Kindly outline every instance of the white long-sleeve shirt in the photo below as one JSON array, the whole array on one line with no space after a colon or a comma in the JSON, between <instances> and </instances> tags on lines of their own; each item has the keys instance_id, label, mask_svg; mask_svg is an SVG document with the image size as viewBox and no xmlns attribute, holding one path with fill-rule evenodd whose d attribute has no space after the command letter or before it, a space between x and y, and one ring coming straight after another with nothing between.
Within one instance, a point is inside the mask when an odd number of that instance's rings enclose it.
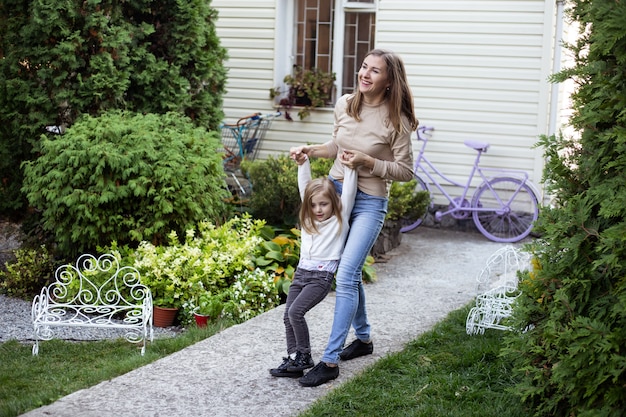
<instances>
[{"instance_id":1,"label":"white long-sleeve shirt","mask_svg":"<svg viewBox=\"0 0 626 417\"><path fill-rule=\"evenodd\" d=\"M341 198L342 206L342 221L340 227L336 214L321 222L315 221L319 233L311 234L302 229L301 237L300 260L299 266L308 269L327 269L323 266L329 261L338 261L341 256L349 230L349 222L357 190L357 174L355 170L345 167ZM306 186L311 179L310 161L308 159L298 167L298 183L301 199L303 200Z\"/></svg>"}]
</instances>

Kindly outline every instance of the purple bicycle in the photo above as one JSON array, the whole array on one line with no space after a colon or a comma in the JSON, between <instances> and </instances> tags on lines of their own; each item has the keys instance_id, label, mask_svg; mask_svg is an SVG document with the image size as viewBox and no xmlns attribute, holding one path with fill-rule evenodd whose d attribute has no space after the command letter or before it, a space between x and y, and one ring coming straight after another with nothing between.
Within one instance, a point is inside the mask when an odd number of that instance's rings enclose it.
<instances>
[{"instance_id":1,"label":"purple bicycle","mask_svg":"<svg viewBox=\"0 0 626 417\"><path fill-rule=\"evenodd\" d=\"M530 234L534 223L538 217L539 211L538 198L526 172L522 171L485 168L480 166L481 155L487 151L490 145L484 142L472 141L464 141L465 145L478 152L466 183L462 184L451 179L445 175L430 162L425 155L425 150L429 137L428 133L434 131L434 127L422 126L417 129L417 140L422 143L414 165L414 174L417 181L416 191L428 191L432 197L430 185L434 185L446 198L450 203L446 210L435 212L435 220L440 221L442 217L448 214L456 219L467 219L471 215L478 230L490 240L498 242L517 242ZM401 232L411 231L422 224L424 217L404 220ZM452 197L444 188L437 178L457 187L463 187L461 196ZM477 174L483 182L477 187L470 201L468 197L471 182Z\"/></svg>"}]
</instances>

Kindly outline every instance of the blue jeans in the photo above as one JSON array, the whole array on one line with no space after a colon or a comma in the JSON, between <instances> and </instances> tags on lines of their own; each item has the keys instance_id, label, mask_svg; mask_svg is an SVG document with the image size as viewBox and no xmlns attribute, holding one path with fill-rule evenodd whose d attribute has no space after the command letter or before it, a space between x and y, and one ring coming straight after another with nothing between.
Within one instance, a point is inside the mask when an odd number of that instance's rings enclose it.
<instances>
[{"instance_id":1,"label":"blue jeans","mask_svg":"<svg viewBox=\"0 0 626 417\"><path fill-rule=\"evenodd\" d=\"M365 303L365 294L362 282L362 267L382 228L387 210L388 198L376 197L357 191L355 203L350 219L350 230L340 262L336 276L336 302L331 333L322 360L327 363L335 364L339 363L339 354L342 350L351 326L355 328L355 334L358 339L366 342L370 340L370 325L367 318ZM336 188L340 193L342 184L335 181Z\"/></svg>"}]
</instances>

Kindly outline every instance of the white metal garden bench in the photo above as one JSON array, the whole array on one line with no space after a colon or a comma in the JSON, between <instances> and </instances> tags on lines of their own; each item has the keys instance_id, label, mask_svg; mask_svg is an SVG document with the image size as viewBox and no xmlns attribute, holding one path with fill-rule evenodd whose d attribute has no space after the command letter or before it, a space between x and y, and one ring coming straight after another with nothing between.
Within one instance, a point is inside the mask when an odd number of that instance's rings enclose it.
<instances>
[{"instance_id":1,"label":"white metal garden bench","mask_svg":"<svg viewBox=\"0 0 626 417\"><path fill-rule=\"evenodd\" d=\"M530 268L530 255L513 246L506 246L498 250L489 257L484 268L478 276L476 304L469 312L466 321L466 331L468 335L484 334L485 329L489 328L501 330L510 330L510 327L502 323L502 320L510 316L512 312L512 304L519 295L518 284L518 272Z\"/></svg>"},{"instance_id":2,"label":"white metal garden bench","mask_svg":"<svg viewBox=\"0 0 626 417\"><path fill-rule=\"evenodd\" d=\"M137 269L128 266L120 267L118 259L113 254L104 254L97 258L89 253L79 257L75 265L66 264L58 268L55 273L55 280L47 286L34 299L31 313L33 322L35 343L32 352L34 356L38 354L40 340L51 340L54 336L53 327L88 327L106 329L119 329L124 331L124 338L131 343L143 343L141 354L145 353L146 339L153 340L152 314L153 305L150 289L140 283L140 275Z\"/></svg>"}]
</instances>

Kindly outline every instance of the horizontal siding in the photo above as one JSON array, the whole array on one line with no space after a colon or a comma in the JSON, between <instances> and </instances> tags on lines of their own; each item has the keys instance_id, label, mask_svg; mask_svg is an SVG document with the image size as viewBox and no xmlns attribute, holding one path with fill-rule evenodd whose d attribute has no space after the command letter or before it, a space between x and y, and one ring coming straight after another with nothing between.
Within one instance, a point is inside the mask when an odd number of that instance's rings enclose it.
<instances>
[{"instance_id":1,"label":"horizontal siding","mask_svg":"<svg viewBox=\"0 0 626 417\"><path fill-rule=\"evenodd\" d=\"M431 12L439 12L443 10L450 10L469 13L476 12L481 14L492 11L499 11L507 14L511 12L526 11L533 11L537 13L543 12L543 6L542 2L533 0L525 1L503 0L458 0L454 1L448 0L439 0L435 1L421 0L410 1L402 0L383 0L381 3L381 8L385 8L391 13L398 10L400 16L404 12L408 13L412 11L424 14Z\"/></svg>"},{"instance_id":2,"label":"horizontal siding","mask_svg":"<svg viewBox=\"0 0 626 417\"><path fill-rule=\"evenodd\" d=\"M471 167L475 153L463 145L464 140L481 140L491 143L490 150L483 158L484 167L526 169L536 184L540 182L543 163L540 150L534 149L538 136L547 132L547 121L550 61L553 1L533 0L522 1L508 0L413 0L379 1L377 16L377 46L392 49L403 57L414 96L417 115L422 124L436 126L436 131L426 153L440 168L457 180L462 180ZM276 1L250 1L219 0L211 3L220 12L216 30L229 54L227 92L223 102L226 118L232 120L255 111L272 112L275 104L268 97L275 75L274 50L277 38ZM332 127L332 109L317 109L304 121L297 120L297 109L293 109L292 123L282 118L275 121L265 138L259 153L260 158L287 152L292 145L308 143L322 143L330 138Z\"/></svg>"},{"instance_id":3,"label":"horizontal siding","mask_svg":"<svg viewBox=\"0 0 626 417\"><path fill-rule=\"evenodd\" d=\"M475 153L463 145L465 139L486 141L492 145L488 153L483 156L482 165L487 167L520 169L530 171L532 180L539 184L541 175L537 152L533 148L539 135L546 132L547 92L549 88L546 69L546 33L550 33L550 28L546 27L546 3L542 1L493 0L489 1L385 1L380 3L377 26L377 42L379 46L392 49L403 57L414 96L417 115L422 124L435 126L436 130L427 152L439 168L454 179L461 180L469 173Z\"/></svg>"},{"instance_id":4,"label":"horizontal siding","mask_svg":"<svg viewBox=\"0 0 626 417\"><path fill-rule=\"evenodd\" d=\"M224 109L226 122L233 122L239 118L256 112L269 113L274 111L273 102L269 97L269 91L272 87L274 74L274 50L276 5L274 0L229 1L219 0L213 0L212 5L218 12L216 27L217 32L222 44L228 51L228 59L225 64L228 69L228 77L226 87L227 92L224 98Z\"/></svg>"}]
</instances>

